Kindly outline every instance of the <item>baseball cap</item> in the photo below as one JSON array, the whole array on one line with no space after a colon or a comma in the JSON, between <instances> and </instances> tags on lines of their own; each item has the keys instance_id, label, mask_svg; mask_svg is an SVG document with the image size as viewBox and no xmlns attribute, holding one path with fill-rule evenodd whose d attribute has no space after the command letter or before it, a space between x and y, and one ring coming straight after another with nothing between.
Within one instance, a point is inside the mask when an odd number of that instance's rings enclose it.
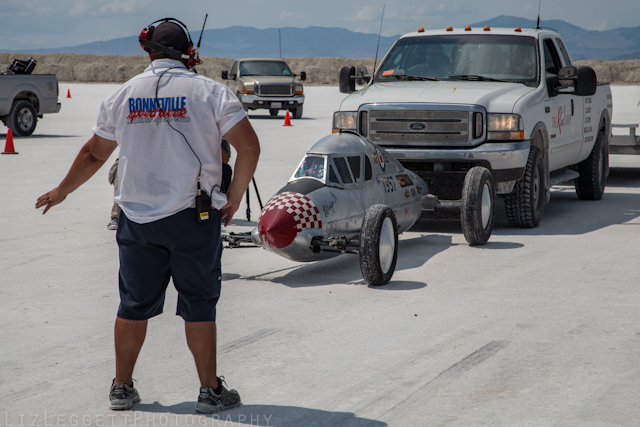
<instances>
[{"instance_id":1,"label":"baseball cap","mask_svg":"<svg viewBox=\"0 0 640 427\"><path fill-rule=\"evenodd\" d=\"M154 28L150 41L157 43L163 46L171 48L185 54L187 53L189 46L189 40L184 30L178 24L171 22L163 22Z\"/></svg>"}]
</instances>

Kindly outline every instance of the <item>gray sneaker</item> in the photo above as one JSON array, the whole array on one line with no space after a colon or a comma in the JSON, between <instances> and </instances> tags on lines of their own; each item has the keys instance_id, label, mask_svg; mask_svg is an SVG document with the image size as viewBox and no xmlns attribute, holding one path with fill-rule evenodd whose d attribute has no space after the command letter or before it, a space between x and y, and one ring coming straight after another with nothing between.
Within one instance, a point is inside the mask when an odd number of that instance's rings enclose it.
<instances>
[{"instance_id":1,"label":"gray sneaker","mask_svg":"<svg viewBox=\"0 0 640 427\"><path fill-rule=\"evenodd\" d=\"M107 228L109 229L107 230L117 230L118 226L118 219L116 218L112 218L108 224Z\"/></svg>"},{"instance_id":2,"label":"gray sneaker","mask_svg":"<svg viewBox=\"0 0 640 427\"><path fill-rule=\"evenodd\" d=\"M237 391L233 389L228 391L223 385L219 395L215 393L213 389L202 385L196 406L196 412L208 414L215 413L223 410L237 407L241 405L241 400ZM226 384L223 377L218 377L219 384Z\"/></svg>"},{"instance_id":3,"label":"gray sneaker","mask_svg":"<svg viewBox=\"0 0 640 427\"><path fill-rule=\"evenodd\" d=\"M109 395L110 401L110 410L124 410L131 409L134 403L137 403L141 401L140 397L136 389L132 386L130 386L123 382L112 384Z\"/></svg>"}]
</instances>

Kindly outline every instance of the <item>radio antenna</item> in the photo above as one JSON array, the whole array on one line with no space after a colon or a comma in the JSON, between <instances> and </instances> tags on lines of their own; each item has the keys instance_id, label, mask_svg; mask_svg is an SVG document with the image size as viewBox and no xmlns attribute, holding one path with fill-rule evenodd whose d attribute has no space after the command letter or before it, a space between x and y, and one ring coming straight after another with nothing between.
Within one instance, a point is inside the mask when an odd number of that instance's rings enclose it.
<instances>
[{"instance_id":1,"label":"radio antenna","mask_svg":"<svg viewBox=\"0 0 640 427\"><path fill-rule=\"evenodd\" d=\"M537 20L537 24L535 29L540 29L540 18L541 2L543 0L539 0L539 10Z\"/></svg>"},{"instance_id":2,"label":"radio antenna","mask_svg":"<svg viewBox=\"0 0 640 427\"><path fill-rule=\"evenodd\" d=\"M205 21L204 19L203 25L200 36L198 42L197 47L199 50L199 48L201 44L202 37L208 15L207 13L205 16Z\"/></svg>"},{"instance_id":3,"label":"radio antenna","mask_svg":"<svg viewBox=\"0 0 640 427\"><path fill-rule=\"evenodd\" d=\"M377 60L379 45L380 41L381 31L383 20L384 14L385 4L383 4L383 9L382 14L380 27L379 32L378 44L377 45L375 58L374 63L373 74L375 74L377 64Z\"/></svg>"}]
</instances>

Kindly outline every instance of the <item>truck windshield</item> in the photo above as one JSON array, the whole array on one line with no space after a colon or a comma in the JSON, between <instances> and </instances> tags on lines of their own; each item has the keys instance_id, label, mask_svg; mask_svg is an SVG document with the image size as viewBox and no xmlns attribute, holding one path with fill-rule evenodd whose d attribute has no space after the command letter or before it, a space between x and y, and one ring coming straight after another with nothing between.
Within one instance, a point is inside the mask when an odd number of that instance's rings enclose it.
<instances>
[{"instance_id":1,"label":"truck windshield","mask_svg":"<svg viewBox=\"0 0 640 427\"><path fill-rule=\"evenodd\" d=\"M375 80L379 82L402 80L430 80L435 79L450 80L497 81L516 82L534 86L538 85L538 64L536 50L536 39L531 37L500 35L475 35L464 35L408 37L399 40L380 67Z\"/></svg>"},{"instance_id":2,"label":"truck windshield","mask_svg":"<svg viewBox=\"0 0 640 427\"><path fill-rule=\"evenodd\" d=\"M242 61L240 64L240 76L260 75L261 76L292 76L292 72L284 61L277 61L261 60L259 61Z\"/></svg>"}]
</instances>

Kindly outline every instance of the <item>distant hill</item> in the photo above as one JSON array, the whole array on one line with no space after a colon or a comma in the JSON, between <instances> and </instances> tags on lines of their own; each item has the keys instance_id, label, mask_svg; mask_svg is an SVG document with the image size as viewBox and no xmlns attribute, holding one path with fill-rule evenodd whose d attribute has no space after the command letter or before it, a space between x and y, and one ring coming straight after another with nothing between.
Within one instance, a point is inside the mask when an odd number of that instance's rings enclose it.
<instances>
[{"instance_id":1,"label":"distant hill","mask_svg":"<svg viewBox=\"0 0 640 427\"><path fill-rule=\"evenodd\" d=\"M280 30L282 58L299 57L329 57L352 58L375 57L378 35L354 32L341 28L310 27L306 28L285 27ZM204 30L200 52L201 56L229 58L240 58L255 57L280 58L279 33L278 28L258 29L251 27L234 26L222 29ZM136 35L104 41L66 47L46 49L20 50L19 53L32 54L65 53L108 55L136 55L143 54ZM399 36L380 37L379 57L384 55ZM190 33L196 45L201 32Z\"/></svg>"},{"instance_id":2,"label":"distant hill","mask_svg":"<svg viewBox=\"0 0 640 427\"><path fill-rule=\"evenodd\" d=\"M343 28L330 28L313 26L306 28L287 27L280 29L282 58L302 57L374 58L379 35L354 32ZM541 27L552 28L561 34L573 59L578 60L594 59L605 60L640 59L640 27L628 28L621 28L605 31L586 30L561 20L541 20ZM201 56L228 58L262 57L275 58L280 56L278 28L258 29L251 27L234 26L222 29L205 30L200 51ZM111 40L59 48L26 50L20 50L20 53L31 54L66 53L106 55L138 55L142 53L135 35ZM472 24L472 26L513 27L534 28L537 23L533 20L517 17L502 15L492 19ZM380 37L379 57L383 56L400 35ZM200 33L191 33L196 44Z\"/></svg>"},{"instance_id":3,"label":"distant hill","mask_svg":"<svg viewBox=\"0 0 640 427\"><path fill-rule=\"evenodd\" d=\"M620 28L606 31L586 30L561 20L541 20L540 27L553 29L560 33L567 46L573 60L581 60L592 59L607 60L640 59L640 26L631 28ZM472 26L513 27L519 26L523 28L535 28L536 21L518 17L501 15L495 18L473 24Z\"/></svg>"}]
</instances>

